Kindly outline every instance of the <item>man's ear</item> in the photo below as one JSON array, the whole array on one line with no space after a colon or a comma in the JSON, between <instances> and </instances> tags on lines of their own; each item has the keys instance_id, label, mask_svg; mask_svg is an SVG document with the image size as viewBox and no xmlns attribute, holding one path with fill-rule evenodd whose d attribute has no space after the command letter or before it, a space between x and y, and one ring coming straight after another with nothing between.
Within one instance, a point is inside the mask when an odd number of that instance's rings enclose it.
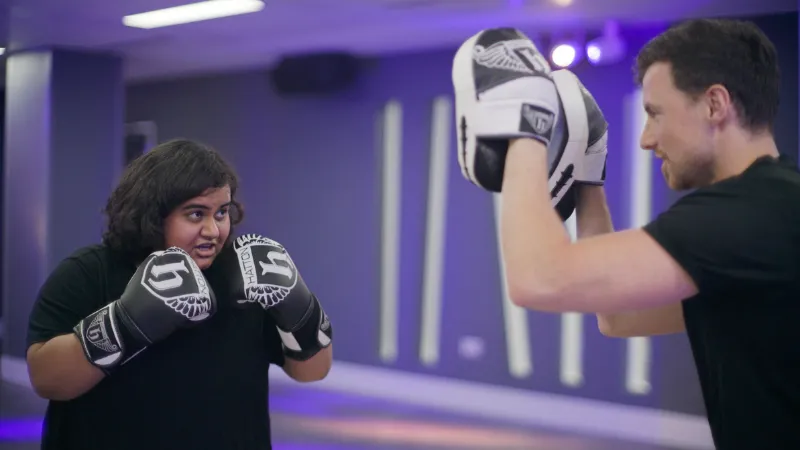
<instances>
[{"instance_id":1,"label":"man's ear","mask_svg":"<svg viewBox=\"0 0 800 450\"><path fill-rule=\"evenodd\" d=\"M704 98L707 108L708 119L715 124L720 124L730 120L735 116L735 106L732 101L729 91L723 86L719 84L711 85L705 92Z\"/></svg>"}]
</instances>

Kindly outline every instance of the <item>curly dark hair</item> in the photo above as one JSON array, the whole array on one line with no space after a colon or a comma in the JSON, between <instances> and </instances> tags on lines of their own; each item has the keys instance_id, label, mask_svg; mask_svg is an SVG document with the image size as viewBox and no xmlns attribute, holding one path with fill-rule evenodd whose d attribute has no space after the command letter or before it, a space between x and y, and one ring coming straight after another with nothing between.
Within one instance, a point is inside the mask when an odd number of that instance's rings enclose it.
<instances>
[{"instance_id":1,"label":"curly dark hair","mask_svg":"<svg viewBox=\"0 0 800 450\"><path fill-rule=\"evenodd\" d=\"M198 142L185 139L176 139L161 144L134 160L125 170L119 183L110 196L103 212L107 217L107 227L103 235L103 243L113 249L124 253L138 261L164 246L163 221L176 207L193 198L201 195L209 189L229 186L231 194L230 218L232 227L242 221L244 212L241 204L235 200L239 182L235 171L215 149Z\"/></svg>"},{"instance_id":2,"label":"curly dark hair","mask_svg":"<svg viewBox=\"0 0 800 450\"><path fill-rule=\"evenodd\" d=\"M755 24L745 21L722 19L696 19L680 23L648 42L638 54L634 69L636 81L640 86L648 67L659 62L670 63L675 86L684 93L696 98L712 85L721 84L727 89L736 108L742 126L753 132L767 130L772 132L779 105L780 95L780 73L776 49L771 41Z\"/></svg>"}]
</instances>

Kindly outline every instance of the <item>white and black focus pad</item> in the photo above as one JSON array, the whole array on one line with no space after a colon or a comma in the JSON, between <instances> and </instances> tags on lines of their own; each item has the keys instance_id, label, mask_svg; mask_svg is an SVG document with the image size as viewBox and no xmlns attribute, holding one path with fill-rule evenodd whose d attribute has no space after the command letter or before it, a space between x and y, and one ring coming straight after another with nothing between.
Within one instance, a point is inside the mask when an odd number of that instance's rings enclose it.
<instances>
[{"instance_id":1,"label":"white and black focus pad","mask_svg":"<svg viewBox=\"0 0 800 450\"><path fill-rule=\"evenodd\" d=\"M581 170L582 159L588 147L588 141L590 133L586 100L584 93L585 89L576 76L568 70L559 70L551 74L559 95L565 126L557 130L564 132L553 139L563 151L564 155L551 168L549 183L553 205L558 211L560 216L565 220L573 213L575 201L573 187Z\"/></svg>"},{"instance_id":2,"label":"white and black focus pad","mask_svg":"<svg viewBox=\"0 0 800 450\"><path fill-rule=\"evenodd\" d=\"M546 146L550 143L559 108L558 99L550 74L550 67L536 47L524 34L513 28L499 28L481 31L464 42L454 57L452 76L455 94L456 123L458 128L458 158L462 173L469 181L489 191L500 192L502 187L502 175L509 140L516 138L531 138L539 140Z\"/></svg>"},{"instance_id":3,"label":"white and black focus pad","mask_svg":"<svg viewBox=\"0 0 800 450\"><path fill-rule=\"evenodd\" d=\"M592 95L575 75L567 70L554 72L554 79L574 79L581 92L586 110L588 131L588 139L586 151L579 159L576 179L576 183L583 184L604 185L606 174L608 124L601 109Z\"/></svg>"},{"instance_id":4,"label":"white and black focus pad","mask_svg":"<svg viewBox=\"0 0 800 450\"><path fill-rule=\"evenodd\" d=\"M553 206L557 206L574 181L575 158L584 151L567 145L569 135L563 109L551 75L549 64L530 40L520 31L509 27L481 31L467 40L459 49L454 59L452 74L456 101L456 121L458 137L458 160L464 177L481 188L494 192L501 192L509 139L530 138L538 140L546 146Z\"/></svg>"}]
</instances>

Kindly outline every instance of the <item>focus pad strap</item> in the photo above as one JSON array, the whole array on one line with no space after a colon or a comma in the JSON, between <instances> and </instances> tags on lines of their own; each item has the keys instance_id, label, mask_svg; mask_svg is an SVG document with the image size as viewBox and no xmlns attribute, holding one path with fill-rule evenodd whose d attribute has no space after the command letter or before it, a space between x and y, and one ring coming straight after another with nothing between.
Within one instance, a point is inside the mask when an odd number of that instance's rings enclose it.
<instances>
[{"instance_id":1,"label":"focus pad strap","mask_svg":"<svg viewBox=\"0 0 800 450\"><path fill-rule=\"evenodd\" d=\"M117 302L112 302L84 318L73 329L80 341L86 357L90 363L107 372L121 363L126 350L116 314Z\"/></svg>"},{"instance_id":2,"label":"focus pad strap","mask_svg":"<svg viewBox=\"0 0 800 450\"><path fill-rule=\"evenodd\" d=\"M283 343L284 352L285 356L295 360L304 361L309 359L315 355L321 350L329 346L332 341L332 327L329 319L323 310L317 298L312 294L313 300L309 305L307 312L304 317L293 330L284 330L279 327L277 327L280 336Z\"/></svg>"}]
</instances>

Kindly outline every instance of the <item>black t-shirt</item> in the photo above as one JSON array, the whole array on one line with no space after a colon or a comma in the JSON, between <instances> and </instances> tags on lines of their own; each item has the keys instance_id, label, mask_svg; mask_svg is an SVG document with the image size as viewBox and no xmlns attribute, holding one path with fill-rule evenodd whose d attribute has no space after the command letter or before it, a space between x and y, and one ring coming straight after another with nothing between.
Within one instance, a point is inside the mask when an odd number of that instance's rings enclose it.
<instances>
[{"instance_id":1,"label":"black t-shirt","mask_svg":"<svg viewBox=\"0 0 800 450\"><path fill-rule=\"evenodd\" d=\"M800 174L795 164L787 159L761 158L740 175L698 190L682 198L645 228L688 273L698 286L699 294L683 302L683 314L699 376L711 430L718 450L743 449L800 449Z\"/></svg>"},{"instance_id":2,"label":"black t-shirt","mask_svg":"<svg viewBox=\"0 0 800 450\"><path fill-rule=\"evenodd\" d=\"M268 406L268 372L270 363L280 365L284 362L279 335L269 316L256 304L241 309L230 302L225 278L216 263L204 272L218 300L218 313L209 320L192 328L179 330L163 341L152 345L80 397L69 401L51 401L46 412L42 440L42 450L167 450L182 449L205 450L265 450L271 448ZM28 344L43 342L60 335L71 333L74 326L87 315L120 297L136 269L133 263L102 245L82 248L59 264L43 285L30 317Z\"/></svg>"}]
</instances>

